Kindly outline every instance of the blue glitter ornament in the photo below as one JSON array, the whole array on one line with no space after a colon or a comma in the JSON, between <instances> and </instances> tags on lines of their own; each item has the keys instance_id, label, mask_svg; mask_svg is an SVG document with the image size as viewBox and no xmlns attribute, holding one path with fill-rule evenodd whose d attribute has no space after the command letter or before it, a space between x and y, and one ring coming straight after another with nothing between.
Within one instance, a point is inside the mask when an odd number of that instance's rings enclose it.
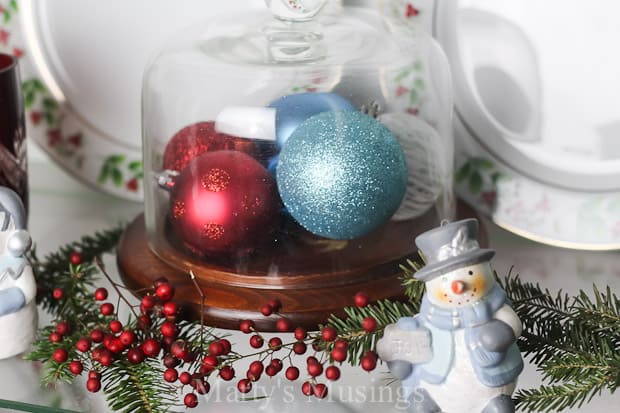
<instances>
[{"instance_id":1,"label":"blue glitter ornament","mask_svg":"<svg viewBox=\"0 0 620 413\"><path fill-rule=\"evenodd\" d=\"M353 104L346 99L335 93L302 93L284 96L271 103L268 107L276 109L276 140L278 145L282 147L296 128L305 120L315 115L323 112L343 110L355 110Z\"/></svg>"},{"instance_id":2,"label":"blue glitter ornament","mask_svg":"<svg viewBox=\"0 0 620 413\"><path fill-rule=\"evenodd\" d=\"M337 111L318 114L300 124L290 137L280 153L277 169L277 182L281 197L290 214L306 229L317 235L333 239L352 239L367 234L388 221L399 207L406 191L408 174L404 153L395 136L382 124L368 115L355 111Z\"/></svg>"}]
</instances>

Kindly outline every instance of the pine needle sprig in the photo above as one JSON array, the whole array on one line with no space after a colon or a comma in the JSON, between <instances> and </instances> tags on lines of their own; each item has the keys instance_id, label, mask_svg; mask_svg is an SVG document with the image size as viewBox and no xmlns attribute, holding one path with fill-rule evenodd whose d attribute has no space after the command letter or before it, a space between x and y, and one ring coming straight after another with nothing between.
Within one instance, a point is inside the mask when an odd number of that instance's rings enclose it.
<instances>
[{"instance_id":1,"label":"pine needle sprig","mask_svg":"<svg viewBox=\"0 0 620 413\"><path fill-rule=\"evenodd\" d=\"M617 323L620 318L620 300L607 288L604 294L594 287L594 299L582 290L577 296L571 297L561 291L554 294L536 284L524 282L517 276L510 275L500 281L506 291L524 325L524 331L519 341L519 348L537 367L545 384L538 388L521 390L514 397L520 409L527 412L551 412L582 405L606 390L613 393L620 385L620 328Z\"/></svg>"},{"instance_id":2,"label":"pine needle sprig","mask_svg":"<svg viewBox=\"0 0 620 413\"><path fill-rule=\"evenodd\" d=\"M102 378L103 388L109 406L112 411L125 412L146 412L150 413L167 411L179 405L177 390L174 386L162 380L164 370L159 360L149 359L139 364L132 364L123 360L118 361L108 368L104 370Z\"/></svg>"},{"instance_id":3,"label":"pine needle sprig","mask_svg":"<svg viewBox=\"0 0 620 413\"><path fill-rule=\"evenodd\" d=\"M122 224L111 229L97 232L93 235L85 236L78 241L72 242L60 247L57 251L51 253L40 259L34 246L28 254L28 258L31 264L39 288L37 300L44 310L54 313L59 304L52 296L53 288L64 287L65 282L70 282L67 278L67 257L74 252L79 252L82 256L82 262L92 262L94 258L112 250L116 247L124 228ZM82 272L83 284L93 284L97 271L93 268Z\"/></svg>"},{"instance_id":4,"label":"pine needle sprig","mask_svg":"<svg viewBox=\"0 0 620 413\"><path fill-rule=\"evenodd\" d=\"M386 300L381 300L362 308L354 307L347 307L344 310L346 316L342 318L332 315L328 320L328 324L336 328L338 337L348 341L348 357L349 363L355 366L359 364L362 357L365 353L372 350L376 347L376 343L383 335L383 331L387 325L397 322L400 318L414 316L417 312L416 306L410 303ZM370 332L365 331L362 327L362 322L366 317L371 317L375 319L377 323L377 327L374 331Z\"/></svg>"}]
</instances>

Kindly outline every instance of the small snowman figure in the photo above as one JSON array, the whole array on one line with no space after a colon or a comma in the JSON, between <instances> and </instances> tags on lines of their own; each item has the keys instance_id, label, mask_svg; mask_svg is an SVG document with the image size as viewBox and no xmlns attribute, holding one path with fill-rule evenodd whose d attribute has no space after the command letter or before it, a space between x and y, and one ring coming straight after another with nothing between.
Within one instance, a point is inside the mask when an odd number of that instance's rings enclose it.
<instances>
[{"instance_id":1,"label":"small snowman figure","mask_svg":"<svg viewBox=\"0 0 620 413\"><path fill-rule=\"evenodd\" d=\"M388 326L377 345L378 355L387 363L392 374L401 380L405 396L415 413L511 413L516 410L511 397L524 364L516 342L522 331L522 324L507 299L505 291L497 284L489 261L495 254L495 250L481 249L477 241L478 223L475 218L447 224L422 234L416 238L416 245L426 258L426 265L414 276L425 283L426 290L418 316L400 319L396 324Z\"/></svg>"},{"instance_id":2,"label":"small snowman figure","mask_svg":"<svg viewBox=\"0 0 620 413\"><path fill-rule=\"evenodd\" d=\"M34 338L37 324L37 312L35 299L36 293L36 285L32 269L24 255L30 248L31 240L29 233L25 229L25 211L21 200L15 192L5 187L0 187L0 359L8 358L22 353L28 349Z\"/></svg>"}]
</instances>

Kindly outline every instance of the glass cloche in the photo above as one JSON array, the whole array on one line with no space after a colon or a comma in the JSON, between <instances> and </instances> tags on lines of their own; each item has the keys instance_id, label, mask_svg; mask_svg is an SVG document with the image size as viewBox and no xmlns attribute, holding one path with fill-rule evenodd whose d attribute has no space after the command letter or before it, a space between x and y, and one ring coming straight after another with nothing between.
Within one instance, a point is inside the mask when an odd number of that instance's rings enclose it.
<instances>
[{"instance_id":1,"label":"glass cloche","mask_svg":"<svg viewBox=\"0 0 620 413\"><path fill-rule=\"evenodd\" d=\"M201 285L220 292L220 310L207 315L218 321L252 316L262 303L249 298L277 296L283 303L283 311L304 323L313 320L312 314L329 313L338 293L350 299L363 281L377 297L398 294L398 264L415 253L414 236L454 216L454 200L452 191L453 143L451 132L452 98L449 71L442 51L426 32L393 22L367 9L342 6L338 0L267 0L265 10L217 18L183 32L154 56L143 77L143 134L146 177L145 232L150 249L161 262L179 272L193 271Z\"/></svg>"}]
</instances>

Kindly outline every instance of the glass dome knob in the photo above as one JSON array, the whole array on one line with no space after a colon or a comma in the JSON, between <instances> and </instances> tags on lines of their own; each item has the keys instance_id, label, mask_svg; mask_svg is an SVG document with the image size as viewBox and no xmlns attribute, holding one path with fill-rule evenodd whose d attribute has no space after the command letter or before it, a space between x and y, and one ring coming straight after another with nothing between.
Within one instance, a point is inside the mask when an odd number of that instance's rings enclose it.
<instances>
[{"instance_id":1,"label":"glass dome knob","mask_svg":"<svg viewBox=\"0 0 620 413\"><path fill-rule=\"evenodd\" d=\"M275 17L281 20L294 21L304 21L312 19L324 6L328 0L265 0L266 5L270 8Z\"/></svg>"}]
</instances>

